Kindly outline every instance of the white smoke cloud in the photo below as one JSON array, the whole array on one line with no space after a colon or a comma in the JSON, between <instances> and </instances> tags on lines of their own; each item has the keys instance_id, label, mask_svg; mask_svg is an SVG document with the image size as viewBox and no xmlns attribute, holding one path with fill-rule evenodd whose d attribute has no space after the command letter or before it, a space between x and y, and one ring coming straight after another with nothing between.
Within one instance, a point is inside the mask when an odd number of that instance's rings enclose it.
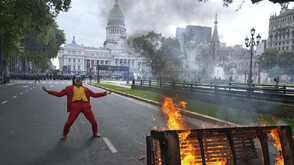
<instances>
[{"instance_id":1,"label":"white smoke cloud","mask_svg":"<svg viewBox=\"0 0 294 165\"><path fill-rule=\"evenodd\" d=\"M265 1L257 5L253 4L249 1L244 4L241 10L235 12L241 2L235 1L228 7L222 7L222 0L208 0L206 3L195 0L119 0L119 6L124 14L127 31L127 35L131 36L135 33L140 33L140 31L148 31L152 30L161 33L165 36L169 36L174 37L176 32L176 27L184 27L189 24L194 25L213 27L216 13L218 14L218 29L221 42L227 42L227 45L244 44L244 38L249 35L251 27L255 27L256 31L262 36L262 39L267 39L269 16L275 12L279 12L280 8L279 4L275 4ZM68 43L72 42L72 37L76 36L77 43L98 47L102 46L106 36L106 28L109 13L113 7L115 0L109 0L105 1L103 0L72 0L71 9L65 13L60 13L57 18L57 22L60 28L64 29ZM293 6L292 3L288 6Z\"/></svg>"}]
</instances>

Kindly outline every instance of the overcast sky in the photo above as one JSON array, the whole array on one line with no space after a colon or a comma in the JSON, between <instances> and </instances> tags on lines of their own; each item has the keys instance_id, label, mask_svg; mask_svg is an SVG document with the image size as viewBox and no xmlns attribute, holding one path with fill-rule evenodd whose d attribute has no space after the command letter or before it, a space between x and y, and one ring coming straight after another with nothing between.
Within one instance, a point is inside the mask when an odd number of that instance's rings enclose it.
<instances>
[{"instance_id":1,"label":"overcast sky","mask_svg":"<svg viewBox=\"0 0 294 165\"><path fill-rule=\"evenodd\" d=\"M176 31L176 27L184 27L187 25L193 25L213 27L216 13L218 16L218 30L221 43L225 42L229 45L242 44L243 46L246 35L250 36L250 30L253 26L256 30L256 33L260 33L262 39L267 39L269 19L271 14L279 13L280 9L280 5L265 0L257 4L252 4L250 0L246 0L241 9L235 12L242 0L235 1L228 7L222 7L222 0L209 0L205 3L197 0L119 0L119 5L124 15L127 32L127 37L144 32L152 30L162 34L167 37L175 37ZM115 0L72 0L71 7L68 12L60 13L57 18L57 23L60 29L64 30L66 37L66 43L70 43L74 35L78 44L83 44L87 46L101 47L106 38L106 29L109 12L113 7ZM289 3L289 8L294 7L293 3Z\"/></svg>"},{"instance_id":2,"label":"overcast sky","mask_svg":"<svg viewBox=\"0 0 294 165\"><path fill-rule=\"evenodd\" d=\"M244 44L244 38L250 34L250 28L255 27L257 33L260 33L263 39L267 38L269 18L271 14L279 13L280 9L280 5L265 0L258 4L253 4L247 0L243 6L239 11L235 11L242 1L235 1L228 7L223 7L220 0L209 0L205 3L194 0L119 0L119 5L124 14L127 31L128 36L144 31L153 30L166 36L174 37L176 32L176 27L184 27L187 25L195 25L213 27L216 12L218 16L218 29L221 42L225 42L229 45ZM90 46L100 47L105 40L108 15L114 4L115 0L72 0L71 7L68 12L62 13L57 17L57 21L59 28L64 30L66 37L68 43L72 41L72 37L75 36L78 43ZM293 8L293 3L290 3L289 7Z\"/></svg>"}]
</instances>

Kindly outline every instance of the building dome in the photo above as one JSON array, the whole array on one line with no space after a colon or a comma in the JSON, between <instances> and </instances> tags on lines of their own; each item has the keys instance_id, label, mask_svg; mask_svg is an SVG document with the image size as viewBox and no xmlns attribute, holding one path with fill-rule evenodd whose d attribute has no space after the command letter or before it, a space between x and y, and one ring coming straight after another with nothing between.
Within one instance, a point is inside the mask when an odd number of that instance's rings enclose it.
<instances>
[{"instance_id":1,"label":"building dome","mask_svg":"<svg viewBox=\"0 0 294 165\"><path fill-rule=\"evenodd\" d=\"M108 24L124 24L124 17L123 13L119 7L117 0L116 1L113 8L110 13L108 19Z\"/></svg>"}]
</instances>

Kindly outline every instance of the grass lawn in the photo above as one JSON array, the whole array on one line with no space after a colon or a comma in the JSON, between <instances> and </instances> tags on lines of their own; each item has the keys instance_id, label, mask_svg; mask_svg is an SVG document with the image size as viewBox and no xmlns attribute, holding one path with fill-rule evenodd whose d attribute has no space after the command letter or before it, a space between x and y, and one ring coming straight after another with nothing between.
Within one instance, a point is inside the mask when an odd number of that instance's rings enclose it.
<instances>
[{"instance_id":1,"label":"grass lawn","mask_svg":"<svg viewBox=\"0 0 294 165\"><path fill-rule=\"evenodd\" d=\"M245 125L255 124L259 124L258 118L262 115L264 117L265 121L272 124L272 125L276 125L276 120L281 120L292 127L292 131L294 131L294 121L293 119L281 118L275 118L273 119L274 116L272 116L243 111L244 110L230 108L228 107L220 106L204 102L196 101L183 98L174 98L175 102L179 101L183 101L187 102L186 107L187 110L213 117L238 124ZM104 84L100 83L100 84L95 83L94 85L125 93L133 95L147 99L159 102L161 102L161 94L154 92L132 89L108 84Z\"/></svg>"}]
</instances>

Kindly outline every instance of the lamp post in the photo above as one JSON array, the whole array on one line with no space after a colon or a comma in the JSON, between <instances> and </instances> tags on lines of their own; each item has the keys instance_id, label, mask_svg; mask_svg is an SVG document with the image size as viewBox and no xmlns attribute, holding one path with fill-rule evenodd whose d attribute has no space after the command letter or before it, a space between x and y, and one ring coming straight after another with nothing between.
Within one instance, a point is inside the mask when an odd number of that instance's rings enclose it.
<instances>
[{"instance_id":1,"label":"lamp post","mask_svg":"<svg viewBox=\"0 0 294 165\"><path fill-rule=\"evenodd\" d=\"M253 81L252 78L252 61L253 51L253 47L258 45L261 39L261 37L258 33L258 37L257 35L256 40L255 42L254 37L255 30L253 27L251 30L251 37L249 40L246 35L245 42L246 47L249 47L250 46L251 53L250 54L250 68L247 82L249 86L251 86Z\"/></svg>"}]
</instances>

